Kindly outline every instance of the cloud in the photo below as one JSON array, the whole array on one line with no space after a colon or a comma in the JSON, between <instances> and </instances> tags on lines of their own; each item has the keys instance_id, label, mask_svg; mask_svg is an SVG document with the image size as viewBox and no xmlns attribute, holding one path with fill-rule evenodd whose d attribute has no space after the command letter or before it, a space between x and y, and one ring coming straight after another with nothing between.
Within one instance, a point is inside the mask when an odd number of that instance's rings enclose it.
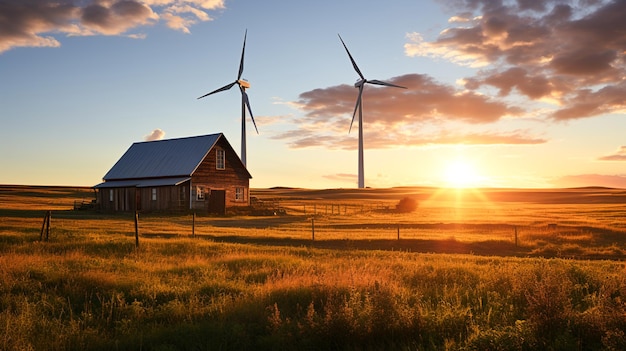
<instances>
[{"instance_id":1,"label":"cloud","mask_svg":"<svg viewBox=\"0 0 626 351\"><path fill-rule=\"evenodd\" d=\"M154 141L163 139L164 135L165 137L165 132L162 130L158 128L156 129L155 129L149 134L144 136L144 140L147 141Z\"/></svg>"},{"instance_id":2,"label":"cloud","mask_svg":"<svg viewBox=\"0 0 626 351\"><path fill-rule=\"evenodd\" d=\"M368 123L377 122L390 123L437 120L437 119L462 121L468 123L491 123L507 116L521 115L523 109L493 100L485 96L468 91L459 91L449 86L435 82L430 76L418 74L407 74L402 76L392 78L387 81L397 85L408 87L407 90L385 87L366 86L363 93L363 107ZM327 119L346 114L353 115L358 92L354 87L347 85L341 85L322 89L317 89L300 94L298 104L303 110L307 111L307 117Z\"/></svg>"},{"instance_id":3,"label":"cloud","mask_svg":"<svg viewBox=\"0 0 626 351\"><path fill-rule=\"evenodd\" d=\"M152 21L158 19L158 15L153 12L151 8L139 2L126 0L116 2L98 1L80 9L80 13L79 24L89 30L89 34L119 35L132 28L148 24Z\"/></svg>"},{"instance_id":4,"label":"cloud","mask_svg":"<svg viewBox=\"0 0 626 351\"><path fill-rule=\"evenodd\" d=\"M527 132L521 131L516 131L512 132L494 132L472 133L443 133L431 139L428 143L435 144L454 144L477 145L527 145L542 144L547 142L547 139L529 136Z\"/></svg>"},{"instance_id":5,"label":"cloud","mask_svg":"<svg viewBox=\"0 0 626 351\"><path fill-rule=\"evenodd\" d=\"M407 87L407 89L367 86L363 93L363 110L365 147L369 149L383 149L401 146L418 146L436 144L492 145L503 144L528 145L546 143L545 139L533 136L527 131L485 131L482 126L521 115L525 110L470 91L456 89L451 86L439 83L428 75L408 74L402 76L391 78L386 81L394 84ZM292 148L321 147L331 149L351 150L356 148L358 116L349 130L354 111L358 90L348 84L310 90L300 94L299 99L291 105L306 112L304 116L296 116L291 119L294 128L272 136L273 139L286 141L287 145Z\"/></svg>"},{"instance_id":6,"label":"cloud","mask_svg":"<svg viewBox=\"0 0 626 351\"><path fill-rule=\"evenodd\" d=\"M626 188L626 175L611 175L589 174L584 174L582 175L569 175L554 180L553 184L558 187L576 187L597 186L601 186L613 188Z\"/></svg>"},{"instance_id":7,"label":"cloud","mask_svg":"<svg viewBox=\"0 0 626 351\"><path fill-rule=\"evenodd\" d=\"M405 48L406 55L440 58L460 65L483 67L475 76L465 78L466 88L478 91L483 85L498 88L500 97L516 95L529 99L555 102L557 107L547 117L557 120L567 120L597 116L626 110L626 26L626 0L566 1L538 0L497 1L491 0L448 0L441 1L456 12L449 22L450 27L441 32L436 39L427 42L420 33L408 33Z\"/></svg>"},{"instance_id":8,"label":"cloud","mask_svg":"<svg viewBox=\"0 0 626 351\"><path fill-rule=\"evenodd\" d=\"M547 143L546 139L534 136L530 132L521 130L509 131L488 131L480 130L468 132L457 126L449 126L445 123L439 126L429 128L422 131L419 124L414 125L405 123L395 125L391 124L378 123L373 125L365 125L364 130L365 148L370 149L385 149L399 147L434 145L531 145ZM320 123L310 123L297 119L293 121L297 128L276 134L270 137L272 139L285 141L290 148L321 148L341 150L353 150L357 148L357 134L354 130L349 134L347 130L349 125L349 120L344 117L343 121L339 119Z\"/></svg>"},{"instance_id":9,"label":"cloud","mask_svg":"<svg viewBox=\"0 0 626 351\"><path fill-rule=\"evenodd\" d=\"M146 35L128 32L164 21L169 28L189 33L190 27L198 22L212 20L206 11L224 9L224 0L187 0L183 2L176 0L24 0L18 1L0 0L0 53L19 47L59 47L61 44L58 37L60 33L69 36L100 35L125 35L132 38L142 38Z\"/></svg>"},{"instance_id":10,"label":"cloud","mask_svg":"<svg viewBox=\"0 0 626 351\"><path fill-rule=\"evenodd\" d=\"M558 110L551 114L551 117L556 120L566 120L578 118L588 117L612 113L623 113L626 109L626 80L617 84L604 87L596 91L589 89L581 89L574 95L570 98L566 99L567 106Z\"/></svg>"},{"instance_id":11,"label":"cloud","mask_svg":"<svg viewBox=\"0 0 626 351\"><path fill-rule=\"evenodd\" d=\"M621 146L614 154L605 156L599 158L599 160L610 161L626 161L626 146Z\"/></svg>"}]
</instances>

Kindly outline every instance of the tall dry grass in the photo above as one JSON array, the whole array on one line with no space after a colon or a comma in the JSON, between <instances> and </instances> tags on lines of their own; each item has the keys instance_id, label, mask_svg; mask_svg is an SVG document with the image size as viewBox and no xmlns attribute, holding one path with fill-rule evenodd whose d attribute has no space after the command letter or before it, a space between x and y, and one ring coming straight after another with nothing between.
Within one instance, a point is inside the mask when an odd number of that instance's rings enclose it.
<instances>
[{"instance_id":1,"label":"tall dry grass","mask_svg":"<svg viewBox=\"0 0 626 351\"><path fill-rule=\"evenodd\" d=\"M197 219L197 237L190 237L190 216L140 215L140 248L135 248L131 215L106 216L66 211L53 211L51 241L38 242L43 212L0 208L0 350L235 350L314 349L517 350L541 349L562 350L626 350L626 271L622 260L579 260L559 258L555 249L589 257L607 251L612 259L624 251L619 229L600 218L612 218L609 206L585 216L577 205L570 221L563 207L551 208L555 215L532 219L536 207L521 208L506 216L497 210L489 217L481 217L485 208L421 208L413 216L374 212L347 217L317 216L316 241L310 241L310 218L295 216L263 218L239 217ZM511 227L499 218L518 221L521 241L518 251L497 252L512 247ZM449 252L468 249L483 250L487 254L458 254ZM442 218L458 218L441 223L423 214L422 210ZM402 224L402 240L396 240L396 223ZM598 219L598 223L583 222L585 217ZM508 246L492 244L506 240ZM557 227L545 227L556 221Z\"/></svg>"},{"instance_id":2,"label":"tall dry grass","mask_svg":"<svg viewBox=\"0 0 626 351\"><path fill-rule=\"evenodd\" d=\"M218 243L197 238L145 238L137 251L128 236L92 237L88 234L70 243L61 241L42 243L31 241L5 246L0 259L0 306L0 348L5 349L65 350L84 349L363 349L376 348L443 349L618 349L625 345L626 312L623 298L626 293L625 271L622 262L489 257L361 250L343 251L294 247L279 247Z\"/></svg>"}]
</instances>

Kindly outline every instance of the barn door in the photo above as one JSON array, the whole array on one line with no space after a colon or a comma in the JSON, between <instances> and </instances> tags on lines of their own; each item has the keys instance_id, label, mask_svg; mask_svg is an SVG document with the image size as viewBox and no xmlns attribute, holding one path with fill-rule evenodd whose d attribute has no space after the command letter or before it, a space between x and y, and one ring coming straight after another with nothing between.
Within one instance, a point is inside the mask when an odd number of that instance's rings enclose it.
<instances>
[{"instance_id":1,"label":"barn door","mask_svg":"<svg viewBox=\"0 0 626 351\"><path fill-rule=\"evenodd\" d=\"M223 215L225 214L225 190L211 190L210 192L208 204L208 212Z\"/></svg>"}]
</instances>

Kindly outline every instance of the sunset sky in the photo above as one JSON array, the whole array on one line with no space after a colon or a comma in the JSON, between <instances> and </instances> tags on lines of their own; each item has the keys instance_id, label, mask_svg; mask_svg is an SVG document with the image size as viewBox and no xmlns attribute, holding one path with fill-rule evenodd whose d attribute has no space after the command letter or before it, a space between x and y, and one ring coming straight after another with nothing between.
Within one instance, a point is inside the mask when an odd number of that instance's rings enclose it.
<instances>
[{"instance_id":1,"label":"sunset sky","mask_svg":"<svg viewBox=\"0 0 626 351\"><path fill-rule=\"evenodd\" d=\"M366 85L363 96L365 143L365 184L371 187L414 186L549 187L605 186L626 187L626 0L543 1L539 0L341 1L103 0L0 0L0 184L95 186L132 143L153 138L174 138L223 132L238 153L240 148L240 94L236 88L198 100L200 96L236 80L245 30L247 34L244 76L251 84L248 94L260 134L248 123L248 163L252 187L348 188L357 186L357 131L348 132L358 91L353 85L358 77L338 37L339 33L365 77L405 86L407 90Z\"/></svg>"}]
</instances>

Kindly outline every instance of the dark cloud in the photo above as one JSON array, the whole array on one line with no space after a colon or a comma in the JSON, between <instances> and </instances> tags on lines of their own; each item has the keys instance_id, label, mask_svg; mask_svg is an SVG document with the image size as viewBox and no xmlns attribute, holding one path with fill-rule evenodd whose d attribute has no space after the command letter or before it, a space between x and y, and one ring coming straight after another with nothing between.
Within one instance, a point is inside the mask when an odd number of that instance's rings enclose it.
<instances>
[{"instance_id":1,"label":"dark cloud","mask_svg":"<svg viewBox=\"0 0 626 351\"><path fill-rule=\"evenodd\" d=\"M604 156L599 158L599 160L610 161L626 161L626 146L621 146L616 152L616 153L610 155Z\"/></svg>"},{"instance_id":2,"label":"dark cloud","mask_svg":"<svg viewBox=\"0 0 626 351\"><path fill-rule=\"evenodd\" d=\"M507 105L476 93L459 91L450 86L435 82L432 78L426 75L414 74L408 74L403 76L388 79L388 82L407 87L407 90L383 87L366 86L363 93L363 114L369 123L376 122L391 124L403 122L411 123L435 120L455 120L475 124L495 122L504 117L522 114L521 108ZM348 85L340 85L322 89L317 89L300 94L299 104L303 110L307 111L307 116L326 120L347 114L352 116L355 107L358 90Z\"/></svg>"},{"instance_id":3,"label":"dark cloud","mask_svg":"<svg viewBox=\"0 0 626 351\"><path fill-rule=\"evenodd\" d=\"M366 147L370 149L382 149L403 146L414 146L434 144L477 144L482 145L505 144L533 144L546 143L545 139L533 137L522 131L509 132L459 131L458 126L452 128L446 124L453 123L473 126L474 129L484 125L496 122L506 117L514 117L524 112L521 108L503 103L470 91L462 91L436 81L428 75L408 74L386 80L394 84L407 87L407 89L367 86L363 93L363 113ZM297 118L293 121L297 128L274 136L273 139L284 140L292 148L318 147L351 150L356 148L358 121L355 121L350 135L348 131L359 91L350 85L340 85L321 89L316 89L300 94L297 106L306 112L305 116ZM424 132L421 127L427 125L435 131Z\"/></svg>"},{"instance_id":4,"label":"dark cloud","mask_svg":"<svg viewBox=\"0 0 626 351\"><path fill-rule=\"evenodd\" d=\"M482 81L478 81L471 78L467 80L466 87L473 89L477 88L484 83L491 85L499 89L501 96L509 95L514 88L526 95L534 99L549 95L552 89L551 83L543 76L531 76L524 68L514 67L502 72L495 72Z\"/></svg>"},{"instance_id":5,"label":"dark cloud","mask_svg":"<svg viewBox=\"0 0 626 351\"><path fill-rule=\"evenodd\" d=\"M115 2L112 4L102 1L98 3L94 3L82 9L82 13L80 21L85 27L102 34L114 35L126 32L128 29L147 24L159 17L148 6L139 2L126 0Z\"/></svg>"},{"instance_id":6,"label":"dark cloud","mask_svg":"<svg viewBox=\"0 0 626 351\"><path fill-rule=\"evenodd\" d=\"M515 93L533 100L553 101L560 105L549 117L561 120L596 116L625 110L626 104L625 99L615 96L614 92L622 92L626 77L626 0L566 1L538 0L499 1L495 0L451 0L444 3L465 18L473 18L467 22L450 22L456 25L444 30L436 40L427 43L417 32L411 35L411 41L405 45L406 53L411 56L443 57L457 63L479 67L490 67L480 71L477 75L466 79L467 89L478 89L484 85L497 87L502 98Z\"/></svg>"},{"instance_id":7,"label":"dark cloud","mask_svg":"<svg viewBox=\"0 0 626 351\"><path fill-rule=\"evenodd\" d=\"M611 69L617 57L617 53L613 50L607 50L596 52L583 48L570 52L565 52L554 57L551 61L550 66L558 73L577 75L590 75L604 72Z\"/></svg>"},{"instance_id":8,"label":"dark cloud","mask_svg":"<svg viewBox=\"0 0 626 351\"><path fill-rule=\"evenodd\" d=\"M520 9L523 10L532 10L540 12L545 11L545 6L544 2L535 0L518 0L517 2Z\"/></svg>"},{"instance_id":9,"label":"dark cloud","mask_svg":"<svg viewBox=\"0 0 626 351\"><path fill-rule=\"evenodd\" d=\"M31 0L17 1L8 1L0 0L0 53L18 46L60 46L59 42L55 38L48 36L41 36L38 34L56 31L64 31L68 33L72 33L71 22L78 14L78 8L70 1L62 1L48 2Z\"/></svg>"},{"instance_id":10,"label":"dark cloud","mask_svg":"<svg viewBox=\"0 0 626 351\"><path fill-rule=\"evenodd\" d=\"M610 113L619 113L626 108L626 81L621 83L607 86L597 91L586 89L579 90L569 98L564 101L567 107L562 108L554 112L551 117L557 120L567 120L595 116Z\"/></svg>"},{"instance_id":11,"label":"dark cloud","mask_svg":"<svg viewBox=\"0 0 626 351\"><path fill-rule=\"evenodd\" d=\"M129 34L129 31L153 24L161 20L165 22L168 27L185 32L189 32L188 27L199 21L207 21L211 19L205 10L224 8L223 0L186 0L183 7L178 0L13 0L0 0L0 53L18 47L59 47L60 43L57 37L60 34L77 36L82 35L119 35L126 34L133 37L141 37L141 35Z\"/></svg>"}]
</instances>

